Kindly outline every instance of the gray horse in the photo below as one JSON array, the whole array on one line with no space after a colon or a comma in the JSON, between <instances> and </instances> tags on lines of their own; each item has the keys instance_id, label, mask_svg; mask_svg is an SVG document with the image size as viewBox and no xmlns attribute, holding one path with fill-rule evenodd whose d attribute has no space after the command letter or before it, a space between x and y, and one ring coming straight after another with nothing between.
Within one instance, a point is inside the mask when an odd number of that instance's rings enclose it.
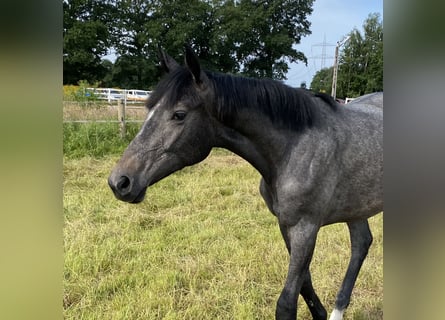
<instances>
[{"instance_id":1,"label":"gray horse","mask_svg":"<svg viewBox=\"0 0 445 320\"><path fill-rule=\"evenodd\" d=\"M230 150L245 159L261 173L260 192L270 210L277 218L281 232L290 255L290 260L286 282L277 303L275 319L297 319L297 296L302 295L314 319L327 319L327 313L314 290L309 269L319 229L323 226L339 222L347 223L350 234L352 252L350 261L330 319L340 320L349 303L354 284L372 241L367 219L382 211L383 137L383 93L374 93L361 97L346 105L339 105L329 96L302 89L294 89L276 81L252 79L202 71L197 55L186 45L185 66L181 66L160 49L161 63L167 72L147 102L148 115L139 132L130 144L110 175L108 182L116 197L122 201L137 203L143 201L147 187L180 169L197 163L206 158L213 147L221 147Z\"/></svg>"}]
</instances>

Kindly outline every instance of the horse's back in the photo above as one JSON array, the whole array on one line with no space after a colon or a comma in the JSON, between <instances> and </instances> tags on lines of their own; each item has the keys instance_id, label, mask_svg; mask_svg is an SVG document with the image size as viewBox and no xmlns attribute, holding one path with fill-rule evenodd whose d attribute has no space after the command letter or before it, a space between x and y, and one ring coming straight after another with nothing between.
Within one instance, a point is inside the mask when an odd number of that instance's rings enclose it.
<instances>
[{"instance_id":1,"label":"horse's back","mask_svg":"<svg viewBox=\"0 0 445 320\"><path fill-rule=\"evenodd\" d=\"M352 107L359 105L371 108L375 108L383 110L383 92L374 92L376 93L372 93L361 96L355 99L345 106Z\"/></svg>"},{"instance_id":2,"label":"horse's back","mask_svg":"<svg viewBox=\"0 0 445 320\"><path fill-rule=\"evenodd\" d=\"M343 107L341 111L342 115L339 119L340 127L342 122L343 123L349 134L357 138L356 143L363 147L366 147L366 143L378 142L378 146L375 146L371 152L374 153L382 153L383 129L383 92L378 92L365 95L357 98Z\"/></svg>"}]
</instances>

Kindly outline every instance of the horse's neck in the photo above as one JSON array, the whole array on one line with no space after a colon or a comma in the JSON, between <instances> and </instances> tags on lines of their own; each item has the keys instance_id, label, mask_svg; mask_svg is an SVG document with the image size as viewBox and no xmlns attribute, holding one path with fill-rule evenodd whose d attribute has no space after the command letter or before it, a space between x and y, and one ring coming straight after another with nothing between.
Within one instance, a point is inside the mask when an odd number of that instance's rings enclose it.
<instances>
[{"instance_id":1,"label":"horse's neck","mask_svg":"<svg viewBox=\"0 0 445 320\"><path fill-rule=\"evenodd\" d=\"M270 181L275 174L274 170L285 150L287 140L284 134L275 128L268 119L262 119L263 115L248 113L244 114L240 113L236 121L229 126L221 124L219 127L219 131L218 135L219 139L217 146L225 148L235 153L243 158L256 168L266 181Z\"/></svg>"}]
</instances>

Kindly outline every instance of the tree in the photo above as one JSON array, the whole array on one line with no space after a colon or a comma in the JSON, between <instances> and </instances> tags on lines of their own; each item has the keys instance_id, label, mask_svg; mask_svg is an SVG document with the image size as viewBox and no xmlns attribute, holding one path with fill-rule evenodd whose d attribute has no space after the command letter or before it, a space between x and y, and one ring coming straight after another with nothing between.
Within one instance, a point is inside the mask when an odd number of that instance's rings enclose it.
<instances>
[{"instance_id":1,"label":"tree","mask_svg":"<svg viewBox=\"0 0 445 320\"><path fill-rule=\"evenodd\" d=\"M317 92L321 92L330 94L331 92L332 85L333 71L333 67L329 67L331 68L324 68L318 71L317 71L312 80L310 87L312 91Z\"/></svg>"},{"instance_id":2,"label":"tree","mask_svg":"<svg viewBox=\"0 0 445 320\"><path fill-rule=\"evenodd\" d=\"M337 87L337 97L356 97L368 93L383 90L383 26L378 13L373 13L368 16L363 25L363 34L355 28L349 33L350 39L345 43L343 51L340 53ZM311 89L314 91L331 92L333 69L332 67L328 69L322 69L315 74L311 84Z\"/></svg>"},{"instance_id":3,"label":"tree","mask_svg":"<svg viewBox=\"0 0 445 320\"><path fill-rule=\"evenodd\" d=\"M64 13L63 30L63 80L64 84L75 84L80 80L87 80L91 83L101 79L105 75L106 71L101 62L101 57L105 55L110 45L110 39L107 22L111 19L109 14L112 7L108 1L76 0L63 0Z\"/></svg>"},{"instance_id":4,"label":"tree","mask_svg":"<svg viewBox=\"0 0 445 320\"><path fill-rule=\"evenodd\" d=\"M171 55L176 57L183 54L185 42L191 44L203 61L205 66L211 62L212 49L210 47L210 40L214 31L213 27L214 23L212 18L214 14L214 9L208 2L197 0L188 0L185 6L183 1L167 0L161 0L157 2L152 18L145 26L150 35L154 46L153 50L155 51L157 45L161 45Z\"/></svg>"},{"instance_id":5,"label":"tree","mask_svg":"<svg viewBox=\"0 0 445 320\"><path fill-rule=\"evenodd\" d=\"M117 0L115 4L118 13L115 17L112 30L112 44L118 56L113 69L112 79L113 85L128 88L134 88L147 89L149 85L159 78L159 73L154 65L157 60L155 46L153 42L151 31L147 26L151 21L155 10L154 1L140 0Z\"/></svg>"},{"instance_id":6,"label":"tree","mask_svg":"<svg viewBox=\"0 0 445 320\"><path fill-rule=\"evenodd\" d=\"M156 68L158 43L175 58L183 54L184 43L189 43L197 53L202 62L204 68L221 72L240 73L249 76L285 79L289 62L308 62L303 53L294 48L302 38L310 33L310 23L306 18L312 11L313 0L302 0L297 2L290 0L239 0L235 6L233 0L192 0L188 1L162 0L106 0L102 1L86 0L64 0L64 83L75 83L81 79L110 83L116 86L146 88L157 82L160 76L160 70ZM104 56L110 48L114 49L118 57L110 70L110 65L101 63L100 58Z\"/></svg>"},{"instance_id":7,"label":"tree","mask_svg":"<svg viewBox=\"0 0 445 320\"><path fill-rule=\"evenodd\" d=\"M383 90L383 26L378 13L373 13L368 16L363 25L363 34L356 29L351 32L349 41L345 45L341 55L340 53L337 91L339 96L348 97L356 97L368 93Z\"/></svg>"},{"instance_id":8,"label":"tree","mask_svg":"<svg viewBox=\"0 0 445 320\"><path fill-rule=\"evenodd\" d=\"M197 53L202 62L204 68L222 72L239 73L249 76L284 79L288 69L287 62L308 61L303 53L297 50L293 46L299 43L303 36L310 34L309 23L306 18L312 11L313 0L299 1L297 5L294 1L286 0L267 1L263 0L242 0L235 6L233 1L206 1L194 0L188 1L186 7L182 1L160 0L153 4L153 13L147 19L145 25L145 32L153 42L153 46L158 42L173 56L180 56L183 51L184 43L189 43Z\"/></svg>"},{"instance_id":9,"label":"tree","mask_svg":"<svg viewBox=\"0 0 445 320\"><path fill-rule=\"evenodd\" d=\"M233 51L228 53L236 60L235 70L239 70L245 75L257 77L265 77L277 79L284 79L288 69L288 62L294 62L301 61L307 64L307 59L302 52L294 49L294 45L299 43L302 37L310 34L310 23L306 18L312 11L313 0L301 1L278 0L274 1L260 0L243 0L235 8L232 1L225 1L218 13L218 19L221 26L215 34L218 38L228 42L227 47Z\"/></svg>"}]
</instances>

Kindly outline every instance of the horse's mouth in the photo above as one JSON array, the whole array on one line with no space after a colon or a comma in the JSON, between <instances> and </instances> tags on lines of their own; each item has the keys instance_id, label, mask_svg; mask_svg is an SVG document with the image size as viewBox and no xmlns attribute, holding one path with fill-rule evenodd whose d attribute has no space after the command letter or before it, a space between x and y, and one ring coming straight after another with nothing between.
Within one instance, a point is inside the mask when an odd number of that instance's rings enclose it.
<instances>
[{"instance_id":1,"label":"horse's mouth","mask_svg":"<svg viewBox=\"0 0 445 320\"><path fill-rule=\"evenodd\" d=\"M129 201L129 203L136 204L142 202L144 200L147 188L148 187L146 187L141 190L141 191L133 200Z\"/></svg>"}]
</instances>

